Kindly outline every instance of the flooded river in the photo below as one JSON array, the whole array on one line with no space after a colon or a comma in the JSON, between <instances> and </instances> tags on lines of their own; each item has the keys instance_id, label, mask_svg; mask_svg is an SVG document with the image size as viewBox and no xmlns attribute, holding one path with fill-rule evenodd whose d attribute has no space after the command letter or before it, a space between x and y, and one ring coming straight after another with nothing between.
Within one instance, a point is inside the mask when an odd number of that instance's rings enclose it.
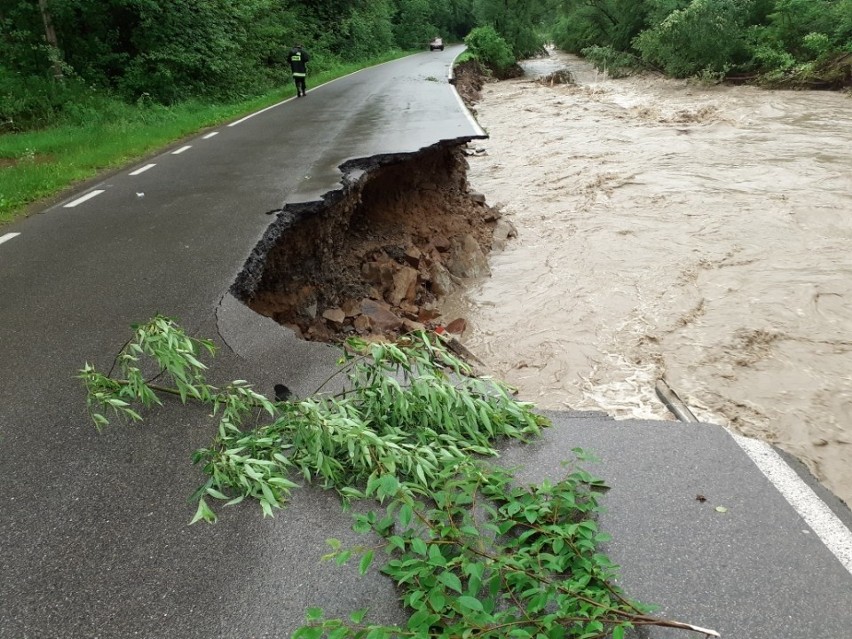
<instances>
[{"instance_id":1,"label":"flooded river","mask_svg":"<svg viewBox=\"0 0 852 639\"><path fill-rule=\"evenodd\" d=\"M765 91L749 87L711 87L660 78L609 80L575 57L557 54L529 64L532 74L569 66L578 85L544 86L528 77L487 85L477 109L479 121L490 134L485 155L470 157L469 182L516 225L519 237L491 259L493 275L447 306L468 320L465 344L501 376L542 408L600 409L614 416L673 419L655 395L655 380L663 377L702 420L729 425L739 432L769 441L802 459L839 496L852 504L852 97L836 93Z\"/></svg>"}]
</instances>

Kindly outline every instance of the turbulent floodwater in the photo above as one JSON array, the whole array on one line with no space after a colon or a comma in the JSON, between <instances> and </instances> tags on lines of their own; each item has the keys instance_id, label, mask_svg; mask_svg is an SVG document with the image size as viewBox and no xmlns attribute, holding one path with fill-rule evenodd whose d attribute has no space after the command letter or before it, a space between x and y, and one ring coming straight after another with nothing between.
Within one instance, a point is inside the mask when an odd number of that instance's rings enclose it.
<instances>
[{"instance_id":1,"label":"turbulent floodwater","mask_svg":"<svg viewBox=\"0 0 852 639\"><path fill-rule=\"evenodd\" d=\"M464 342L501 376L542 408L601 409L615 416L672 419L654 393L655 380L664 377L699 417L769 441L801 458L839 496L852 504L852 97L836 93L767 91L746 87L707 87L659 78L605 79L577 58L558 54L529 64L532 74L566 66L574 72L578 85L546 86L526 78L487 85L477 109L479 121L490 134L485 155L470 157L470 183L515 224L520 235L503 252L492 255L493 276L446 306L469 320Z\"/></svg>"}]
</instances>

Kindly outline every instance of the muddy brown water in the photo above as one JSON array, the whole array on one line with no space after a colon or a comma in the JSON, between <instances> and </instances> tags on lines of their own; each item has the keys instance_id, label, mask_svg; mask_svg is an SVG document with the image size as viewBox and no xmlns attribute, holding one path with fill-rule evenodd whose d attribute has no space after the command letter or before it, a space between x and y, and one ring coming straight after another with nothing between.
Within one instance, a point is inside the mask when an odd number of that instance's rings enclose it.
<instances>
[{"instance_id":1,"label":"muddy brown water","mask_svg":"<svg viewBox=\"0 0 852 639\"><path fill-rule=\"evenodd\" d=\"M754 87L704 86L655 77L608 80L578 58L558 53L528 64L526 78L486 85L476 111L491 139L479 144L488 154L470 157L469 180L518 227L519 235L504 251L492 255L492 276L445 304L445 316L459 314L469 321L464 343L496 372L542 408L599 409L618 417L673 419L654 393L655 380L665 378L701 420L725 424L744 434L764 439L801 458L832 491L852 504L852 98L847 93L763 91ZM544 86L531 78L567 66L575 74L577 85Z\"/></svg>"}]
</instances>

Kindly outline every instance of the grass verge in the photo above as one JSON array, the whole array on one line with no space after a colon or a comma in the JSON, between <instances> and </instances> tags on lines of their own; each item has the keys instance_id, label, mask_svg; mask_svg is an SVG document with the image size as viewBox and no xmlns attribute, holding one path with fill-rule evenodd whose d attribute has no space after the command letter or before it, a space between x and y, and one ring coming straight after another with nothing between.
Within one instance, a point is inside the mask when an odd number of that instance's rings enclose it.
<instances>
[{"instance_id":1,"label":"grass verge","mask_svg":"<svg viewBox=\"0 0 852 639\"><path fill-rule=\"evenodd\" d=\"M0 227L25 216L37 205L73 186L106 171L114 170L137 161L174 142L206 128L227 122L295 95L294 85L289 84L262 96L231 104L208 104L197 101L189 101L169 107L154 105L113 105L109 113L84 125L62 125L41 130L0 135ZM311 76L311 84L315 87L364 68L403 57L413 52L394 51L371 61L341 65Z\"/></svg>"}]
</instances>

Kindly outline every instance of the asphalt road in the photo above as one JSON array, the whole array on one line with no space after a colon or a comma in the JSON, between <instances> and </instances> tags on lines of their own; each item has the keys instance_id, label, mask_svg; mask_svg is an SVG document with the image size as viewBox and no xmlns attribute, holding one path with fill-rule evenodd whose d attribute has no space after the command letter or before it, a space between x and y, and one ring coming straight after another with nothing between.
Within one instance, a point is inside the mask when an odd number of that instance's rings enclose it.
<instances>
[{"instance_id":1,"label":"asphalt road","mask_svg":"<svg viewBox=\"0 0 852 639\"><path fill-rule=\"evenodd\" d=\"M222 348L209 377L214 385L243 377L268 394L281 381L303 396L318 387L338 357L333 347L296 341L274 323L251 312L227 292L272 219L267 212L288 203L315 200L340 185L339 165L350 159L411 152L444 140L467 140L481 135L444 79L457 48L445 52L425 53L355 74L231 126L222 126L86 188L62 203L2 231L19 234L0 244L0 488L0 639L286 637L300 624L306 607L319 605L338 615L369 606L371 620L402 620L390 581L318 561L330 537L356 542L334 496L315 489L296 490L293 502L273 519L262 519L258 508L245 504L223 510L217 525L187 525L195 509L186 500L204 478L189 462L192 451L208 443L215 427L204 411L170 404L151 412L143 425L115 426L98 435L86 417L83 390L73 376L86 360L106 370L129 335L129 325L161 312L178 317L192 333L214 338ZM623 565L622 583L635 598L660 604L664 615L723 631L723 636L753 639L835 639L852 636L852 575L721 427L660 422L611 422L602 415L554 414L557 424L540 443L507 453L529 480L553 473L575 445L594 450L604 460L595 470L613 484L602 525L614 535L610 553ZM103 192L73 207L65 206L96 190ZM669 632L651 631L650 637L674 636ZM694 500L702 492L710 503Z\"/></svg>"},{"instance_id":2,"label":"asphalt road","mask_svg":"<svg viewBox=\"0 0 852 639\"><path fill-rule=\"evenodd\" d=\"M0 475L0 638L112 637L285 637L301 621L306 606L327 604L342 615L380 599L385 618L394 614L392 587L383 579L352 580L352 571L318 563L328 537L344 537L350 522L332 496L305 489L276 519L263 521L254 508L235 507L215 526L186 526L194 510L185 500L204 479L190 464L191 451L209 442L215 428L203 411L168 406L149 415L144 425L112 427L99 436L86 417L83 389L73 375L88 360L106 371L129 336L129 326L161 312L178 318L193 334L215 338L222 348L210 377L214 384L245 377L269 394L277 381L307 395L333 367L337 355L330 347L293 341L278 351L260 338L259 327L278 328L248 311L226 292L273 218L266 213L287 203L314 200L340 185L339 165L350 159L415 151L443 140L466 140L482 135L447 82L448 69L459 48L425 53L356 73L240 122L191 139L70 196L65 202L2 230L20 234L0 245ZM73 207L65 206L94 191L103 192Z\"/></svg>"}]
</instances>

